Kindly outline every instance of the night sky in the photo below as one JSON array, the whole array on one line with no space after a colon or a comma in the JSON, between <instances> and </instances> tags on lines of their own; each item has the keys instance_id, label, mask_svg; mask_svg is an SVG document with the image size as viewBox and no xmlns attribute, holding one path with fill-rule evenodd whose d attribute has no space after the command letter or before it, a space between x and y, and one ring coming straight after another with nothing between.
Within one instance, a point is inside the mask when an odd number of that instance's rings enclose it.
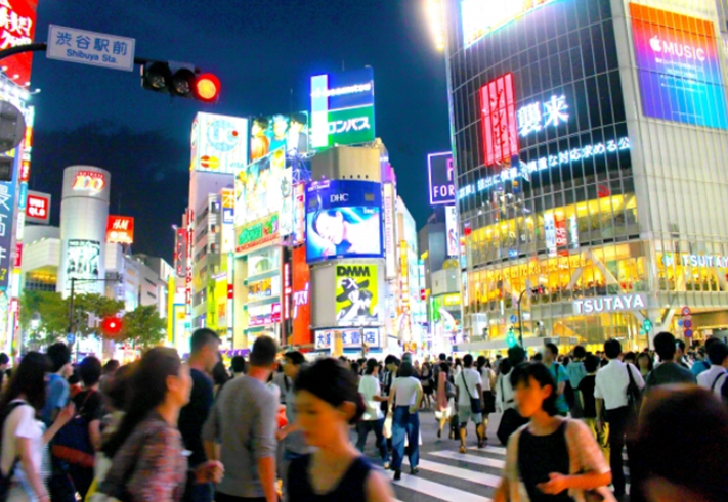
<instances>
[{"instance_id":1,"label":"night sky","mask_svg":"<svg viewBox=\"0 0 728 502\"><path fill-rule=\"evenodd\" d=\"M112 213L133 216L136 220L136 242L132 250L171 259L173 244L172 224L178 224L187 202L190 124L198 110L244 117L308 109L308 79L311 75L373 66L375 74L377 135L385 142L398 177L398 191L421 227L430 213L427 192L426 153L449 149L444 59L433 47L422 0L258 0L176 1L146 0L104 1L94 0L40 0L36 41L46 41L48 24L70 27L136 38L136 56L194 63L204 71L215 73L223 83L222 97L215 106L141 90L138 72L130 73L46 59L44 53L36 53L33 66L32 87L42 91L31 99L37 108L30 189L54 193L52 224L58 224L62 168L77 164L92 164L112 171Z\"/></svg>"}]
</instances>

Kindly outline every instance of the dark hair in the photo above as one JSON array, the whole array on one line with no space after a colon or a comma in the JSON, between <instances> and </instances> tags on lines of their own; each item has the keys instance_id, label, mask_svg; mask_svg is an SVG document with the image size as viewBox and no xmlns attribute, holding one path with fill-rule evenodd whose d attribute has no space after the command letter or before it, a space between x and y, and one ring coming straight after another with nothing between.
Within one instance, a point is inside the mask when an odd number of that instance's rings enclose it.
<instances>
[{"instance_id":1,"label":"dark hair","mask_svg":"<svg viewBox=\"0 0 728 502\"><path fill-rule=\"evenodd\" d=\"M685 342L684 341L680 339L676 339L676 348L678 348L684 352L685 352L686 346Z\"/></svg>"},{"instance_id":2,"label":"dark hair","mask_svg":"<svg viewBox=\"0 0 728 502\"><path fill-rule=\"evenodd\" d=\"M468 368L472 367L473 361L473 356L469 354L466 354L463 359L463 365L467 368Z\"/></svg>"},{"instance_id":3,"label":"dark hair","mask_svg":"<svg viewBox=\"0 0 728 502\"><path fill-rule=\"evenodd\" d=\"M212 370L212 375L215 385L222 385L230 379L230 377L227 371L223 362L220 359L215 365Z\"/></svg>"},{"instance_id":4,"label":"dark hair","mask_svg":"<svg viewBox=\"0 0 728 502\"><path fill-rule=\"evenodd\" d=\"M573 357L576 359L583 359L587 356L586 349L582 346L575 346L573 350Z\"/></svg>"},{"instance_id":5,"label":"dark hair","mask_svg":"<svg viewBox=\"0 0 728 502\"><path fill-rule=\"evenodd\" d=\"M554 357L558 356L559 350L558 352L558 348L555 344L551 343L547 343L549 344L545 344L545 348L551 352L551 353Z\"/></svg>"},{"instance_id":6,"label":"dark hair","mask_svg":"<svg viewBox=\"0 0 728 502\"><path fill-rule=\"evenodd\" d=\"M710 347L711 346L715 343L721 342L720 341L719 337L712 336L706 340L704 344L704 345L706 352L708 352Z\"/></svg>"},{"instance_id":7,"label":"dark hair","mask_svg":"<svg viewBox=\"0 0 728 502\"><path fill-rule=\"evenodd\" d=\"M516 347L511 347L508 351L508 358L510 361L512 366L519 364L524 361L525 361L526 357L526 353L522 347L518 346L514 346Z\"/></svg>"},{"instance_id":8,"label":"dark hair","mask_svg":"<svg viewBox=\"0 0 728 502\"><path fill-rule=\"evenodd\" d=\"M115 373L120 367L120 363L118 360L112 359L111 360L104 364L102 368L102 375L107 375Z\"/></svg>"},{"instance_id":9,"label":"dark hair","mask_svg":"<svg viewBox=\"0 0 728 502\"><path fill-rule=\"evenodd\" d=\"M439 361L446 361L446 354L442 353L440 353L438 357Z\"/></svg>"},{"instance_id":10,"label":"dark hair","mask_svg":"<svg viewBox=\"0 0 728 502\"><path fill-rule=\"evenodd\" d=\"M356 410L349 422L354 425L365 411L365 406L358 392L358 386L356 382L356 376L340 362L331 358L325 358L317 361L312 365L302 369L295 382L295 393L305 391L337 408L347 401L356 405Z\"/></svg>"},{"instance_id":11,"label":"dark hair","mask_svg":"<svg viewBox=\"0 0 728 502\"><path fill-rule=\"evenodd\" d=\"M391 364L396 358L395 356L390 354L386 356L384 362L385 366Z\"/></svg>"},{"instance_id":12,"label":"dark hair","mask_svg":"<svg viewBox=\"0 0 728 502\"><path fill-rule=\"evenodd\" d=\"M290 115L290 122L295 122L302 125L306 125L307 123L307 117L304 113L300 112L295 112Z\"/></svg>"},{"instance_id":13,"label":"dark hair","mask_svg":"<svg viewBox=\"0 0 728 502\"><path fill-rule=\"evenodd\" d=\"M0 353L0 365L4 365L9 363L9 358L6 353Z\"/></svg>"},{"instance_id":14,"label":"dark hair","mask_svg":"<svg viewBox=\"0 0 728 502\"><path fill-rule=\"evenodd\" d=\"M73 365L73 372L68 378L68 383L71 385L75 385L80 383L81 379L78 365Z\"/></svg>"},{"instance_id":15,"label":"dark hair","mask_svg":"<svg viewBox=\"0 0 728 502\"><path fill-rule=\"evenodd\" d=\"M247 364L243 356L234 356L231 360L231 366L234 373L244 373L246 370Z\"/></svg>"},{"instance_id":16,"label":"dark hair","mask_svg":"<svg viewBox=\"0 0 728 502\"><path fill-rule=\"evenodd\" d=\"M587 372L592 373L596 372L599 367L600 362L600 358L594 355L587 355L584 361L584 366Z\"/></svg>"},{"instance_id":17,"label":"dark hair","mask_svg":"<svg viewBox=\"0 0 728 502\"><path fill-rule=\"evenodd\" d=\"M366 374L369 375L373 374L374 370L378 368L378 364L379 364L377 360L373 358L370 358L366 363Z\"/></svg>"},{"instance_id":18,"label":"dark hair","mask_svg":"<svg viewBox=\"0 0 728 502\"><path fill-rule=\"evenodd\" d=\"M277 349L275 341L270 336L262 335L255 339L250 357L250 366L263 367L272 365L275 360Z\"/></svg>"},{"instance_id":19,"label":"dark hair","mask_svg":"<svg viewBox=\"0 0 728 502\"><path fill-rule=\"evenodd\" d=\"M101 376L101 362L95 357L89 356L84 358L78 366L80 377L86 387L90 387L98 383Z\"/></svg>"},{"instance_id":20,"label":"dark hair","mask_svg":"<svg viewBox=\"0 0 728 502\"><path fill-rule=\"evenodd\" d=\"M399 367L397 374L397 377L411 377L415 375L415 368L411 362L403 362Z\"/></svg>"},{"instance_id":21,"label":"dark hair","mask_svg":"<svg viewBox=\"0 0 728 502\"><path fill-rule=\"evenodd\" d=\"M504 358L501 362L499 366L499 370L500 374L504 375L509 373L512 370L513 366L509 358Z\"/></svg>"},{"instance_id":22,"label":"dark hair","mask_svg":"<svg viewBox=\"0 0 728 502\"><path fill-rule=\"evenodd\" d=\"M350 370L356 375L358 375L360 367L359 363L357 362L352 362L350 366Z\"/></svg>"},{"instance_id":23,"label":"dark hair","mask_svg":"<svg viewBox=\"0 0 728 502\"><path fill-rule=\"evenodd\" d=\"M220 340L219 336L212 330L208 328L200 328L193 333L190 339L190 352L192 355L199 354L206 346L211 345L215 342L219 342Z\"/></svg>"},{"instance_id":24,"label":"dark hair","mask_svg":"<svg viewBox=\"0 0 728 502\"><path fill-rule=\"evenodd\" d=\"M487 359L483 356L478 356L477 361L477 369L480 371L485 365L486 367Z\"/></svg>"},{"instance_id":25,"label":"dark hair","mask_svg":"<svg viewBox=\"0 0 728 502\"><path fill-rule=\"evenodd\" d=\"M616 359L621 352L621 345L619 341L613 338L608 340L604 343L604 353L608 359Z\"/></svg>"},{"instance_id":26,"label":"dark hair","mask_svg":"<svg viewBox=\"0 0 728 502\"><path fill-rule=\"evenodd\" d=\"M257 124L261 129L265 130L269 127L269 122L268 118L264 117L257 117L253 119L253 123Z\"/></svg>"},{"instance_id":27,"label":"dark hair","mask_svg":"<svg viewBox=\"0 0 728 502\"><path fill-rule=\"evenodd\" d=\"M708 354L710 361L712 365L722 365L728 356L728 346L722 342L718 341L711 344L708 350Z\"/></svg>"},{"instance_id":28,"label":"dark hair","mask_svg":"<svg viewBox=\"0 0 728 502\"><path fill-rule=\"evenodd\" d=\"M540 352L534 354L534 356L530 359L535 362L539 362L543 361L543 354Z\"/></svg>"},{"instance_id":29,"label":"dark hair","mask_svg":"<svg viewBox=\"0 0 728 502\"><path fill-rule=\"evenodd\" d=\"M41 411L45 404L46 398L46 390L45 375L51 367L49 358L38 352L33 351L28 353L13 372L2 400L2 405L0 405L0 410L5 409L10 402L16 399L22 394L24 394L27 402L34 407L37 412Z\"/></svg>"},{"instance_id":30,"label":"dark hair","mask_svg":"<svg viewBox=\"0 0 728 502\"><path fill-rule=\"evenodd\" d=\"M440 362L439 365L440 371L446 375L448 374L449 368L448 364L445 362Z\"/></svg>"},{"instance_id":31,"label":"dark hair","mask_svg":"<svg viewBox=\"0 0 728 502\"><path fill-rule=\"evenodd\" d=\"M105 379L101 391L102 394L106 399L109 405L116 410L122 410L126 408L129 391L129 387L134 368L134 364L128 364L119 368L112 377Z\"/></svg>"},{"instance_id":32,"label":"dark hair","mask_svg":"<svg viewBox=\"0 0 728 502\"><path fill-rule=\"evenodd\" d=\"M693 493L710 502L723 502L728 500L728 485L724 482L708 482L707 480L724 480L728 478L728 463L726 459L728 448L728 408L708 390L696 386L678 385L661 387L654 390L645 404L634 439L634 460L630 456L630 466L632 470L632 486L643 489L645 482L652 478L664 479ZM685 469L684 463L675 460L686 451L701 452L692 460L695 468Z\"/></svg>"},{"instance_id":33,"label":"dark hair","mask_svg":"<svg viewBox=\"0 0 728 502\"><path fill-rule=\"evenodd\" d=\"M648 371L651 371L653 368L653 360L649 353L642 352L644 353L640 353L637 357L637 365L639 368L639 360L643 358L647 358L648 362Z\"/></svg>"},{"instance_id":34,"label":"dark hair","mask_svg":"<svg viewBox=\"0 0 728 502\"><path fill-rule=\"evenodd\" d=\"M181 364L179 356L174 349L162 347L155 347L144 354L134 369L128 390L126 412L118 430L102 448L103 453L109 458L113 458L116 453L133 432L135 428L151 411L164 402L168 392L167 377L179 375Z\"/></svg>"},{"instance_id":35,"label":"dark hair","mask_svg":"<svg viewBox=\"0 0 728 502\"><path fill-rule=\"evenodd\" d=\"M71 362L71 351L67 345L59 342L52 345L47 349L47 355L51 362L51 372L56 373L63 367Z\"/></svg>"},{"instance_id":36,"label":"dark hair","mask_svg":"<svg viewBox=\"0 0 728 502\"><path fill-rule=\"evenodd\" d=\"M294 365L299 366L305 363L305 357L300 352L296 351L290 351L283 355L287 359Z\"/></svg>"},{"instance_id":37,"label":"dark hair","mask_svg":"<svg viewBox=\"0 0 728 502\"><path fill-rule=\"evenodd\" d=\"M557 389L555 381L549 369L543 363L521 363L515 367L511 373L510 380L514 390L519 383L530 384L529 379L532 377L543 387L550 385L552 391L548 398L543 401L542 409L551 416L555 416L558 412L556 405L557 397Z\"/></svg>"},{"instance_id":38,"label":"dark hair","mask_svg":"<svg viewBox=\"0 0 728 502\"><path fill-rule=\"evenodd\" d=\"M675 338L673 334L669 332L659 332L654 339L654 344L655 350L661 361L669 361L674 359L677 348Z\"/></svg>"}]
</instances>

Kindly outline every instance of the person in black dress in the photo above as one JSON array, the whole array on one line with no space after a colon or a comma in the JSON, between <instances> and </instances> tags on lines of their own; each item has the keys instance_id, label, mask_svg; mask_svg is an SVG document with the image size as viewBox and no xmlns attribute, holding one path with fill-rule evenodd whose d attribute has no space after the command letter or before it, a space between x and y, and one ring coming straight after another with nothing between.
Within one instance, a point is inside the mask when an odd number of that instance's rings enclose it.
<instances>
[{"instance_id":1,"label":"person in black dress","mask_svg":"<svg viewBox=\"0 0 728 502\"><path fill-rule=\"evenodd\" d=\"M293 460L289 468L285 493L289 502L395 502L387 479L368 462L349 440L349 426L357 421L366 408L360 398L353 373L336 360L328 358L320 360L300 372L295 384L296 395L295 402L297 421L308 445L317 448L315 452Z\"/></svg>"}]
</instances>

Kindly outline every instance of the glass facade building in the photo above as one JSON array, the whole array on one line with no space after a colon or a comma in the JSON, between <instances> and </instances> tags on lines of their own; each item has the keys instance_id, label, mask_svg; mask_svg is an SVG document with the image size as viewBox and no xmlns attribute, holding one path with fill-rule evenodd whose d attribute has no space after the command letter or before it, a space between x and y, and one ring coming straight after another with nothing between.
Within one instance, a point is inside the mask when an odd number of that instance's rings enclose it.
<instances>
[{"instance_id":1,"label":"glass facade building","mask_svg":"<svg viewBox=\"0 0 728 502\"><path fill-rule=\"evenodd\" d=\"M726 60L721 31L722 14L715 0L533 0L506 5L496 0L449 0L445 2L452 141L457 172L458 208L465 253L462 263L464 288L463 327L471 349L504 349L507 331L518 328L518 301L523 291L523 329L527 347L544 345L536 336L556 338L562 346L581 344L597 347L608 337L619 337L628 348L645 347L650 336L663 329L698 339L728 326L728 191L728 106L726 102Z\"/></svg>"}]
</instances>

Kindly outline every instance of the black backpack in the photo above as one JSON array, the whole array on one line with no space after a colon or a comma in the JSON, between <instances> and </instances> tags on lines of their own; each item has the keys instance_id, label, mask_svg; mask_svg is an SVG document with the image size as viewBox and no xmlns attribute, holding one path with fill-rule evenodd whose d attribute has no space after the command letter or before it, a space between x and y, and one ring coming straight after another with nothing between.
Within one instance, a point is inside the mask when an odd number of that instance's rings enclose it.
<instances>
[{"instance_id":1,"label":"black backpack","mask_svg":"<svg viewBox=\"0 0 728 502\"><path fill-rule=\"evenodd\" d=\"M19 460L16 455L7 474L3 473L0 468L0 502L6 502L14 470ZM0 453L2 450L4 425L6 420L13 410L18 407L24 405L29 405L24 401L15 401L8 404L0 413Z\"/></svg>"}]
</instances>

